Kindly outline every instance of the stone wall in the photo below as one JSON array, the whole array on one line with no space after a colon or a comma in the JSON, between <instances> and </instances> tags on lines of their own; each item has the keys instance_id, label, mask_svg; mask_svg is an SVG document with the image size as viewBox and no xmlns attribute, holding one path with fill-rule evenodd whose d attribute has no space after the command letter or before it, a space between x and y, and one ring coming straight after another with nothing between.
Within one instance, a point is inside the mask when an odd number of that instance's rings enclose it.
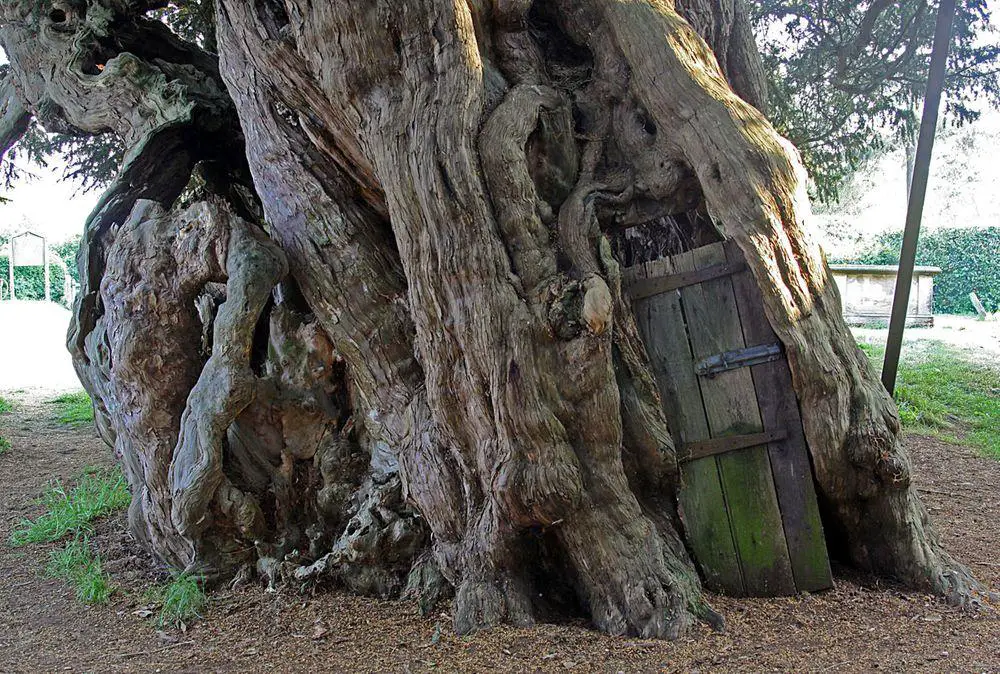
<instances>
[{"instance_id":1,"label":"stone wall","mask_svg":"<svg viewBox=\"0 0 1000 674\"><path fill-rule=\"evenodd\" d=\"M845 320L851 325L861 325L886 323L890 320L897 272L897 266L839 264L830 266L841 295ZM942 271L939 267L915 267L907 313L907 325L932 326L934 321L933 308L934 276Z\"/></svg>"}]
</instances>

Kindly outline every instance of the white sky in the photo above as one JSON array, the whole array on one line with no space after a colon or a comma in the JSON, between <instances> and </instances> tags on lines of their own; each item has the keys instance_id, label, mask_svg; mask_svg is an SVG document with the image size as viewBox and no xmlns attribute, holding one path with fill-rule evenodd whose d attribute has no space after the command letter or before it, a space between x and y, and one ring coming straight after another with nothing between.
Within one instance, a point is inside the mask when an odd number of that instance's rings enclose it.
<instances>
[{"instance_id":1,"label":"white sky","mask_svg":"<svg viewBox=\"0 0 1000 674\"><path fill-rule=\"evenodd\" d=\"M11 201L0 205L0 232L12 233L29 229L48 238L50 244L60 243L83 231L84 222L101 195L100 190L84 194L79 193L79 185L70 181L60 181L61 168L55 161L46 169L32 166L28 168L37 176L34 180L20 182L11 190L2 191L3 196Z\"/></svg>"},{"instance_id":2,"label":"white sky","mask_svg":"<svg viewBox=\"0 0 1000 674\"><path fill-rule=\"evenodd\" d=\"M1000 163L996 159L1000 151L1000 112L988 109L978 121L961 128L941 130L935 142L921 229L927 231L943 227L985 227L1000 224ZM880 157L853 177L841 194L841 201L835 208L818 208L812 223L814 232L827 252L834 257L850 257L872 237L889 230L902 230L906 215L907 195L905 180L905 157L900 149Z\"/></svg>"}]
</instances>

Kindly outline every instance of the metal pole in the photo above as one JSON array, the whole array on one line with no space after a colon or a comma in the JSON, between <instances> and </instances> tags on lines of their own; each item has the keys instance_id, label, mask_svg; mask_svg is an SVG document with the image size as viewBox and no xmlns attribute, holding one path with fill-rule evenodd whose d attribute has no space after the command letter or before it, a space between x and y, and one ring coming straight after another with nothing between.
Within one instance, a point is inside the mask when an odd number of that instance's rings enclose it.
<instances>
[{"instance_id":1,"label":"metal pole","mask_svg":"<svg viewBox=\"0 0 1000 674\"><path fill-rule=\"evenodd\" d=\"M888 337L882 371L882 382L889 393L894 394L917 248L941 97L944 84L948 52L956 4L955 0L941 0L939 7L929 74L919 134L901 251Z\"/></svg>"},{"instance_id":2,"label":"metal pole","mask_svg":"<svg viewBox=\"0 0 1000 674\"><path fill-rule=\"evenodd\" d=\"M14 284L15 257L14 252L15 248L14 243L14 237L11 237L9 242L10 248L10 254L8 259L9 275L9 297L12 301L16 299Z\"/></svg>"},{"instance_id":3,"label":"metal pole","mask_svg":"<svg viewBox=\"0 0 1000 674\"><path fill-rule=\"evenodd\" d=\"M47 240L42 236L42 254L44 273L44 281L45 301L47 302L51 301L50 276L50 271L47 247Z\"/></svg>"}]
</instances>

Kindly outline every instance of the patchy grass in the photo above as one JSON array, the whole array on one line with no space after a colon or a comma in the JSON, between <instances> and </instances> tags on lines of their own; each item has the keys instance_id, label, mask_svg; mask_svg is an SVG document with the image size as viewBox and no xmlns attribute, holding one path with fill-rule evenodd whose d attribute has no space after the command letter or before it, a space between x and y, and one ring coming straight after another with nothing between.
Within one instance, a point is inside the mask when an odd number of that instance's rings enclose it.
<instances>
[{"instance_id":1,"label":"patchy grass","mask_svg":"<svg viewBox=\"0 0 1000 674\"><path fill-rule=\"evenodd\" d=\"M1 396L0 397L0 415L10 413L13 409L13 404L7 399ZM0 457L11 449L11 443L9 439L1 435L0 436Z\"/></svg>"},{"instance_id":2,"label":"patchy grass","mask_svg":"<svg viewBox=\"0 0 1000 674\"><path fill-rule=\"evenodd\" d=\"M48 575L66 581L74 588L77 599L87 604L95 604L106 603L114 590L110 577L103 569L100 557L93 554L87 538L79 536L60 549L53 551L50 555L50 561L46 571Z\"/></svg>"},{"instance_id":3,"label":"patchy grass","mask_svg":"<svg viewBox=\"0 0 1000 674\"><path fill-rule=\"evenodd\" d=\"M157 620L157 627L178 626L201 617L201 612L208 601L204 588L204 578L188 573L181 573L173 576L171 582L164 586L152 589L149 594L150 599L161 606Z\"/></svg>"},{"instance_id":4,"label":"patchy grass","mask_svg":"<svg viewBox=\"0 0 1000 674\"><path fill-rule=\"evenodd\" d=\"M127 507L130 498L122 472L118 468L110 469L89 469L76 481L76 485L70 490L59 480L51 482L39 501L47 509L37 520L22 520L11 536L11 543L16 546L32 543L46 543L56 541L70 535L75 536L61 548L52 551L46 570L47 575L66 581L73 587L77 598L87 604L106 603L114 591L110 576L104 571L100 557L94 554L85 532L92 530L91 523L96 518Z\"/></svg>"},{"instance_id":5,"label":"patchy grass","mask_svg":"<svg viewBox=\"0 0 1000 674\"><path fill-rule=\"evenodd\" d=\"M46 507L46 512L35 520L22 520L11 535L11 543L16 546L32 543L40 543L57 541L70 534L90 531L92 520L128 506L130 497L124 477L120 470L116 468L109 470L91 470L83 474L71 490L60 481L51 482L39 501Z\"/></svg>"},{"instance_id":6,"label":"patchy grass","mask_svg":"<svg viewBox=\"0 0 1000 674\"><path fill-rule=\"evenodd\" d=\"M897 377L896 398L902 423L910 431L934 435L950 441L960 440L978 447L985 455L1000 459L1000 370L997 366L977 362L965 352L936 341L927 341L918 346L909 343L904 350ZM870 358L877 371L881 368L884 350L882 345L863 343L858 344Z\"/></svg>"},{"instance_id":7,"label":"patchy grass","mask_svg":"<svg viewBox=\"0 0 1000 674\"><path fill-rule=\"evenodd\" d=\"M64 394L48 402L56 406L57 420L61 423L75 427L94 422L94 414L92 402L87 393L83 391L73 393Z\"/></svg>"}]
</instances>

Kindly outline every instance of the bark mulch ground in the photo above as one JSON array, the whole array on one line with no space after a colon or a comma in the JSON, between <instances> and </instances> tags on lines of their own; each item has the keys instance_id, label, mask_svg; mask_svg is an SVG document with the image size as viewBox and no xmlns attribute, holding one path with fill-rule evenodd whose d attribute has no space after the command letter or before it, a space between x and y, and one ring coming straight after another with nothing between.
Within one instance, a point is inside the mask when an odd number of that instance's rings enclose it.
<instances>
[{"instance_id":1,"label":"bark mulch ground","mask_svg":"<svg viewBox=\"0 0 1000 674\"><path fill-rule=\"evenodd\" d=\"M185 630L160 631L143 613L143 592L161 578L125 532L123 515L100 523L94 535L118 589L109 605L90 607L79 604L66 584L42 576L51 546L9 547L10 530L23 518L40 514L35 500L49 478L73 479L87 466L111 464L111 455L90 429L71 429L57 425L39 393L8 394L19 403L14 413L0 417L0 432L11 440L14 448L0 459L0 672L391 671L531 672L536 671L939 671L1000 672L1000 620L994 612L961 613L927 596L906 592L885 582L839 570L834 590L791 598L742 600L714 596L711 603L727 617L727 631L721 635L702 627L675 643L604 637L582 625L542 625L530 630L501 628L466 638L451 634L448 605L430 619L420 618L413 604L352 597L332 591L309 596L286 590L268 593L260 586L215 592L203 619ZM1000 588L1000 462L979 458L973 450L913 435L909 438L917 482L949 550L991 587Z\"/></svg>"}]
</instances>

